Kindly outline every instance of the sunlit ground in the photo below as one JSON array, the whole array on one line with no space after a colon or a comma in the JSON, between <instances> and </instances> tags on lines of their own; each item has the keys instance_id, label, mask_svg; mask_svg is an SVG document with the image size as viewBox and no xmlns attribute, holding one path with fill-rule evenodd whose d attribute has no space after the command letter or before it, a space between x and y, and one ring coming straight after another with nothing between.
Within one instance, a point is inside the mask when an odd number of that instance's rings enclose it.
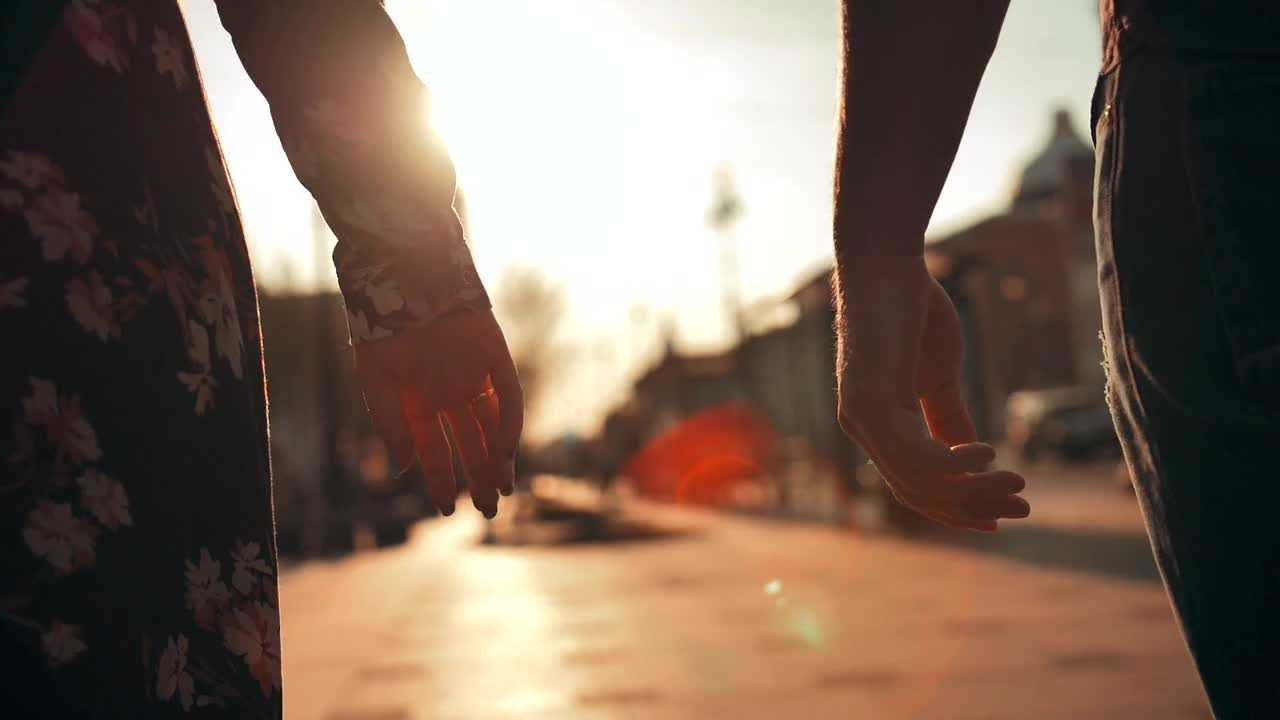
<instances>
[{"instance_id":1,"label":"sunlit ground","mask_svg":"<svg viewBox=\"0 0 1280 720\"><path fill-rule=\"evenodd\" d=\"M425 523L408 546L331 563L311 562L283 575L286 707L288 718L542 719L609 718L847 718L963 720L969 718L1208 718L1202 696L1149 558L1133 501L1092 469L1042 478L1029 494L1038 516L995 537L946 540L863 537L836 528L664 507L636 506L631 512L682 534L626 543L539 546L479 545L483 521L470 515Z\"/></svg>"}]
</instances>

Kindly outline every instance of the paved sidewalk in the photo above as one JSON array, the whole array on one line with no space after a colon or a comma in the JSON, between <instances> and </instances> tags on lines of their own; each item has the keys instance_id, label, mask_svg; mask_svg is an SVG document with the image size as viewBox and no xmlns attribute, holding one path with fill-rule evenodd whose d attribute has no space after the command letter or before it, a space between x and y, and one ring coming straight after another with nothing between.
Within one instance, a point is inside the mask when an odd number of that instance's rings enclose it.
<instances>
[{"instance_id":1,"label":"paved sidewalk","mask_svg":"<svg viewBox=\"0 0 1280 720\"><path fill-rule=\"evenodd\" d=\"M1036 517L994 537L866 538L836 528L748 519L700 511L639 509L693 530L687 535L626 543L537 547L479 546L483 520L471 513L423 524L406 547L297 567L283 575L286 707L289 720L709 718L931 718L950 720L1010 718L1170 719L1210 717L1147 553L1133 501L1108 483L1059 481L1032 486Z\"/></svg>"}]
</instances>

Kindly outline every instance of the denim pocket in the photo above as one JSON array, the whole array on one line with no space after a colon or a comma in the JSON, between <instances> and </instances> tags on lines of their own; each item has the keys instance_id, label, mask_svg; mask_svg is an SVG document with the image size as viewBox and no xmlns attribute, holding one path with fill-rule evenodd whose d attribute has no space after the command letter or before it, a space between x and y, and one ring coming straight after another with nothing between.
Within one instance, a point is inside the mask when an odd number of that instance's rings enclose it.
<instances>
[{"instance_id":1,"label":"denim pocket","mask_svg":"<svg viewBox=\"0 0 1280 720\"><path fill-rule=\"evenodd\" d=\"M1199 206L1211 279L1241 384L1246 394L1267 406L1280 408L1280 278L1275 277L1280 267L1280 144L1280 65L1238 66L1216 65L1193 69L1188 76L1188 138L1191 161L1191 181Z\"/></svg>"}]
</instances>

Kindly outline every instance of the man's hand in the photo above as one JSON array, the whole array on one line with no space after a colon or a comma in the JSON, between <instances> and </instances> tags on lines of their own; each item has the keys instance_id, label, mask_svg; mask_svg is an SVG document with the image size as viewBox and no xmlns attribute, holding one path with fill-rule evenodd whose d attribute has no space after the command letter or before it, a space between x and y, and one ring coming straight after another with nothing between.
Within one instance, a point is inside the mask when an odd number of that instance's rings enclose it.
<instances>
[{"instance_id":1,"label":"man's hand","mask_svg":"<svg viewBox=\"0 0 1280 720\"><path fill-rule=\"evenodd\" d=\"M410 466L416 453L425 474L430 498L444 515L454 512L456 493L451 448L443 427L447 422L467 473L471 497L476 508L488 518L496 516L499 492L508 496L514 487L514 460L523 423L523 394L501 327L490 311L463 310L442 317L425 326L400 332L393 337L366 342L356 347L357 370L375 428L386 443L394 465L401 470Z\"/></svg>"},{"instance_id":2,"label":"man's hand","mask_svg":"<svg viewBox=\"0 0 1280 720\"><path fill-rule=\"evenodd\" d=\"M998 518L1026 518L1031 508L1018 494L1025 486L1023 478L1012 472L986 470L996 455L992 446L977 442L976 431L965 404L961 379L963 341L958 315L947 294L928 272L922 256L858 256L845 257L837 271L837 298L839 419L843 430L866 451L899 501L935 521L957 528L994 532Z\"/></svg>"}]
</instances>

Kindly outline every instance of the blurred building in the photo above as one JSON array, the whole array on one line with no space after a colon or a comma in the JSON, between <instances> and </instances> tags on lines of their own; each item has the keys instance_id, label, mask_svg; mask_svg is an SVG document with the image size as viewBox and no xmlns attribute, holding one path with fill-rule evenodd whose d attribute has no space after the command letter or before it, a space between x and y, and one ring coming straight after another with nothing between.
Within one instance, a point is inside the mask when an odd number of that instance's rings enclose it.
<instances>
[{"instance_id":1,"label":"blurred building","mask_svg":"<svg viewBox=\"0 0 1280 720\"><path fill-rule=\"evenodd\" d=\"M394 542L403 537L409 524L428 511L420 484L409 478L394 483L383 445L372 430L354 372L342 299L337 293L277 295L263 293L259 298L270 405L271 455L278 541L283 554L308 554L342 552L352 549L359 528L370 530L377 542Z\"/></svg>"},{"instance_id":2,"label":"blurred building","mask_svg":"<svg viewBox=\"0 0 1280 720\"><path fill-rule=\"evenodd\" d=\"M928 244L928 266L950 294L961 315L967 340L966 377L975 418L984 437L1002 437L1007 397L1013 392L1071 386L1097 386L1099 399L1103 380L1099 346L1100 316L1091 212L1093 164L1093 151L1074 130L1066 111L1055 112L1047 144L1022 170L1008 209Z\"/></svg>"},{"instance_id":3,"label":"blurred building","mask_svg":"<svg viewBox=\"0 0 1280 720\"><path fill-rule=\"evenodd\" d=\"M646 467L662 467L668 474L702 472L708 463L717 464L718 483L740 483L744 505L762 505L796 516L835 521L843 518L857 464L865 458L843 435L837 423L834 399L833 316L827 272L822 272L787 298L758 306L748 313L745 338L733 348L721 353L693 354L680 352L669 341L661 359L635 382L629 402L608 416L596 444L602 475L626 472L628 460L643 456ZM688 477L649 477L639 490L665 498L669 488L686 486ZM653 448L675 448L689 463L653 462ZM740 430L741 439L710 431L708 423L718 418ZM699 441L708 456L733 450L737 460L692 457ZM700 501L733 502L728 493L690 493ZM771 431L763 434L756 427L762 424Z\"/></svg>"},{"instance_id":4,"label":"blurred building","mask_svg":"<svg viewBox=\"0 0 1280 720\"><path fill-rule=\"evenodd\" d=\"M263 293L259 298L260 315L264 330L264 355L270 399L271 449L279 541L285 552L327 544L326 538L309 536L325 526L334 509L350 505L357 497L336 441L339 435L352 429L360 418L351 414L349 408L359 396L351 384L349 360L339 343L343 320L341 299L335 294L277 295Z\"/></svg>"},{"instance_id":5,"label":"blurred building","mask_svg":"<svg viewBox=\"0 0 1280 720\"><path fill-rule=\"evenodd\" d=\"M1067 112L1057 111L1045 146L1021 171L1008 209L929 243L926 253L929 268L952 296L962 319L967 345L964 373L976 421L984 438L999 438L1003 433L1006 400L1013 391L1085 385L1102 385L1097 335L1100 325L1091 219L1093 152L1072 127ZM744 339L728 351L712 354L684 354L668 343L663 357L634 383L631 400L608 417L595 443L598 472L608 477L625 469L627 461L699 414L731 403L752 408L770 423L775 435L768 466L757 480L770 484L777 509L789 514L834 520L847 517L849 500L858 495L865 457L841 432L836 418L833 312L829 270L824 269L777 303L759 305L746 314Z\"/></svg>"}]
</instances>

